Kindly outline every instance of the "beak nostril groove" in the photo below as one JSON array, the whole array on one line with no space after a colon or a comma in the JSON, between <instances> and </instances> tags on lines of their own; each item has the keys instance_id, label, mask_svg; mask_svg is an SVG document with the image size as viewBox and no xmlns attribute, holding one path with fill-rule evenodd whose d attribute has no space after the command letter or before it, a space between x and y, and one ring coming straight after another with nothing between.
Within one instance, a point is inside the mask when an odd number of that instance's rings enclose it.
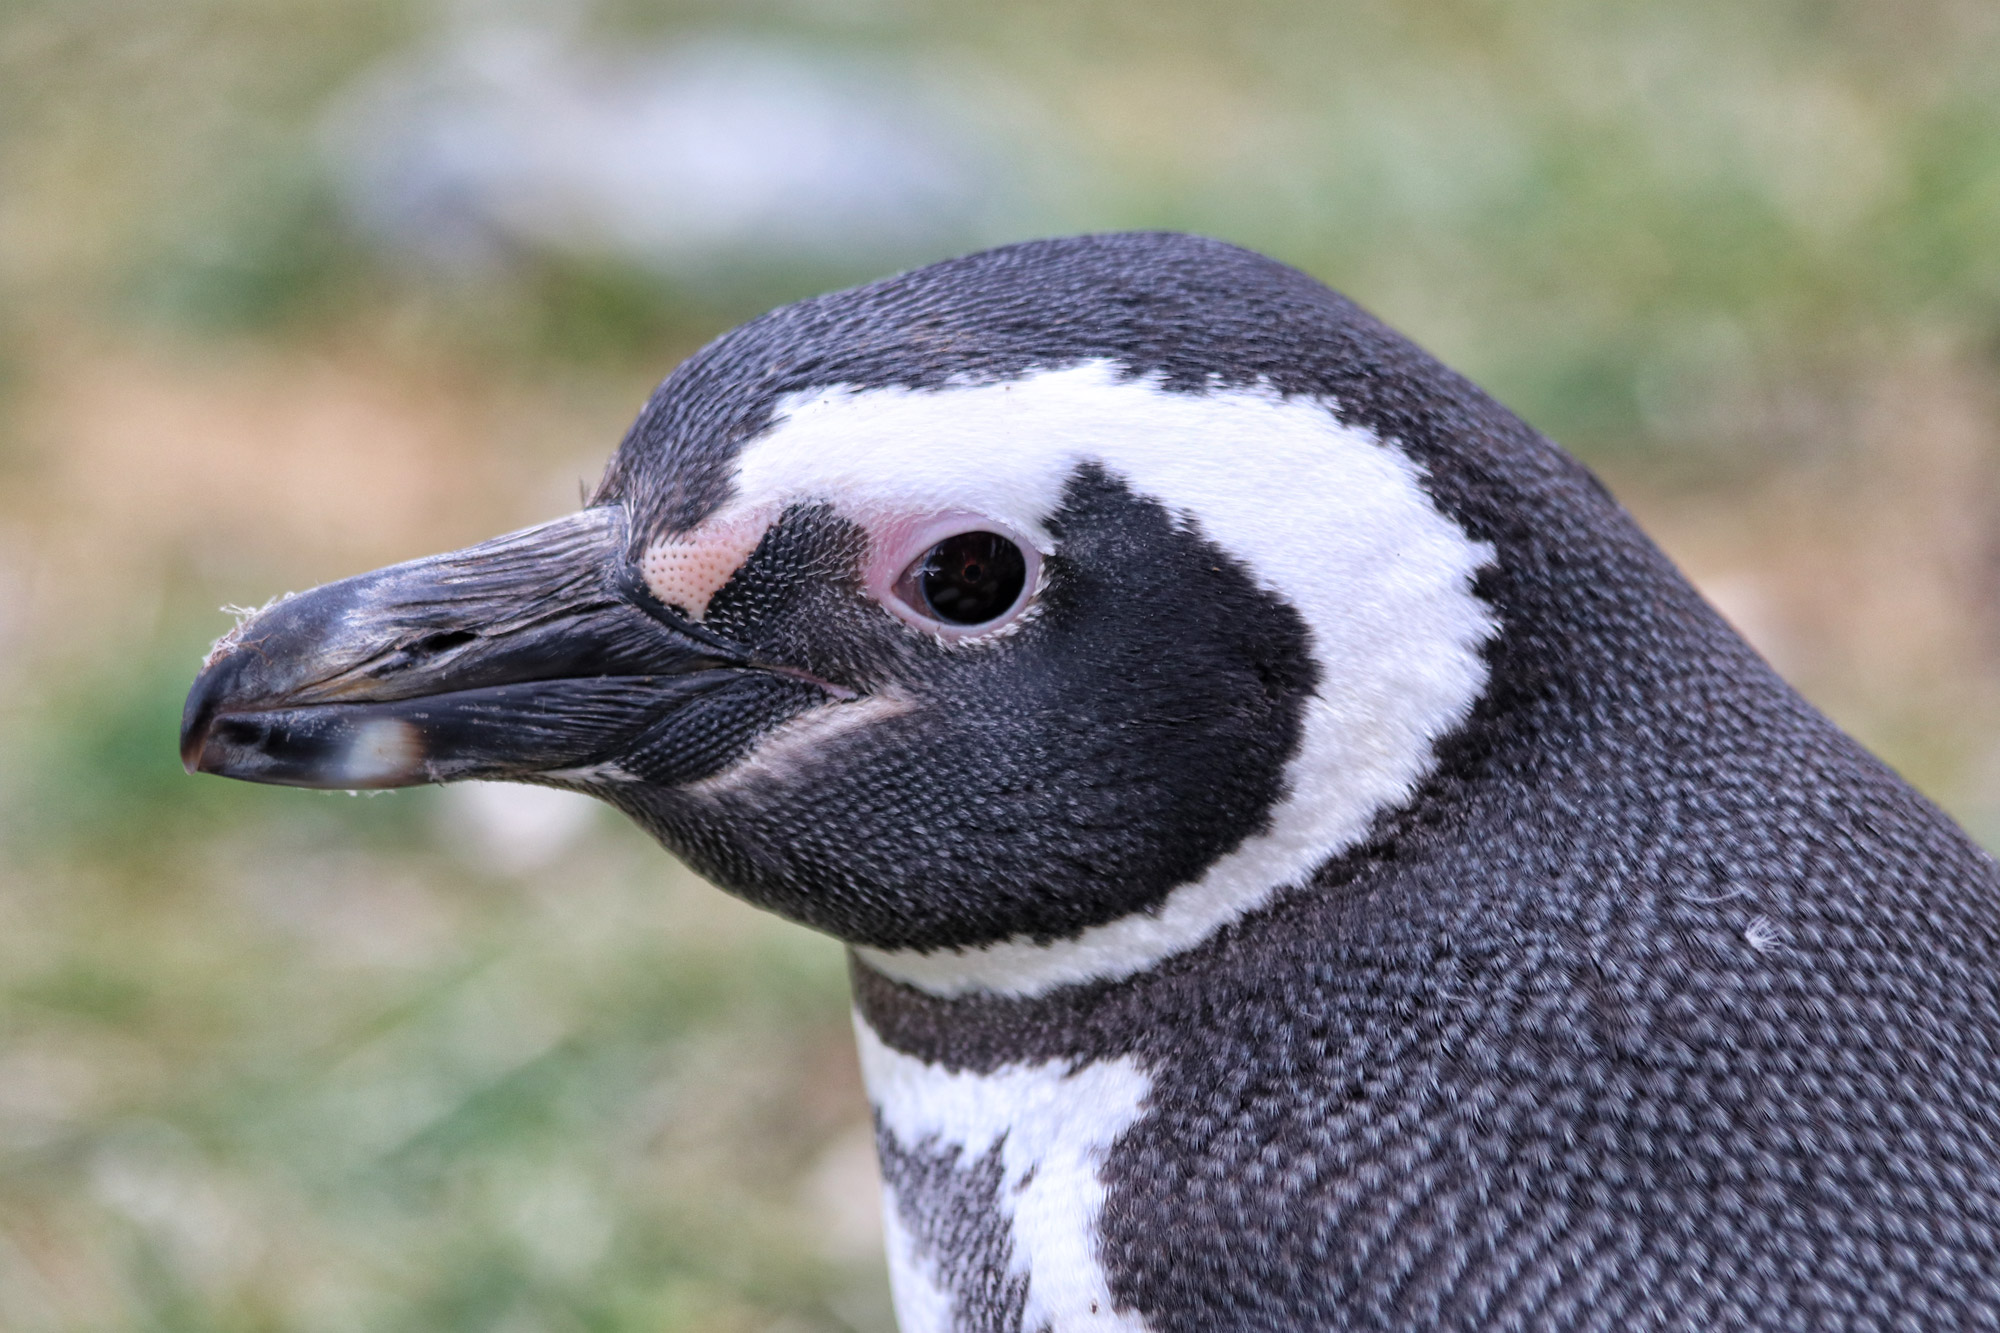
<instances>
[{"instance_id":1,"label":"beak nostril groove","mask_svg":"<svg viewBox=\"0 0 2000 1333\"><path fill-rule=\"evenodd\" d=\"M476 632L465 630L437 631L412 643L408 651L414 656L438 656L465 645L480 637Z\"/></svg>"},{"instance_id":2,"label":"beak nostril groove","mask_svg":"<svg viewBox=\"0 0 2000 1333\"><path fill-rule=\"evenodd\" d=\"M209 729L209 740L227 745L255 748L269 742L278 742L284 739L282 735L274 734L274 728L262 718L238 715L218 718Z\"/></svg>"}]
</instances>

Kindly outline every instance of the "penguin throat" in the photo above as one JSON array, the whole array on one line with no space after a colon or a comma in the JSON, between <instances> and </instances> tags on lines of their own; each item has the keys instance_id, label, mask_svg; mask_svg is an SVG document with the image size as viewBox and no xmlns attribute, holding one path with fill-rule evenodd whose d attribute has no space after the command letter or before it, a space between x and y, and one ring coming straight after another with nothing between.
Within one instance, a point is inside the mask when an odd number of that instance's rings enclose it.
<instances>
[{"instance_id":1,"label":"penguin throat","mask_svg":"<svg viewBox=\"0 0 2000 1333\"><path fill-rule=\"evenodd\" d=\"M923 951L855 947L856 956L878 973L936 996L951 998L982 993L1029 999L1068 985L1124 980L1203 942L1223 927L1274 900L1289 883L1267 877L1279 868L1270 849L1251 845L1223 858L1203 878L1175 890L1153 910L1133 914L1086 929L1072 938L1044 942L1022 937L970 948Z\"/></svg>"},{"instance_id":2,"label":"penguin throat","mask_svg":"<svg viewBox=\"0 0 2000 1333\"><path fill-rule=\"evenodd\" d=\"M898 1323L904 1333L945 1333L958 1329L1026 1330L1088 1328L1106 1333L1145 1333L1145 1321L1116 1305L1101 1254L1099 1225L1107 1193L1103 1169L1116 1142L1142 1115L1153 1079L1133 1056L1094 1062L1022 1062L983 1072L951 1069L890 1048L857 1012L855 1023L863 1076L874 1108L884 1187L885 1238Z\"/></svg>"}]
</instances>

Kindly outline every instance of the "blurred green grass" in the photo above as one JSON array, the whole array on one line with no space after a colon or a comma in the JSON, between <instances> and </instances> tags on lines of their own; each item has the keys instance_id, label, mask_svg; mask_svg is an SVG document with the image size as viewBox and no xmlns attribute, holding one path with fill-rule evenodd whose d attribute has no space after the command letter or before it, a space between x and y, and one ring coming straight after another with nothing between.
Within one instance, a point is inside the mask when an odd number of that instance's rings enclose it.
<instances>
[{"instance_id":1,"label":"blurred green grass","mask_svg":"<svg viewBox=\"0 0 2000 1333\"><path fill-rule=\"evenodd\" d=\"M724 899L611 816L490 806L476 789L353 799L187 779L173 753L180 698L225 603L249 601L563 512L653 381L698 342L773 303L876 273L881 258L771 253L690 273L601 252L525 247L459 272L416 265L354 224L325 158L324 109L365 71L470 22L566 24L609 50L723 34L886 60L975 100L1009 147L1019 197L1001 232L915 243L895 264L1014 235L1131 226L1183 226L1259 246L1348 290L1596 464L1674 554L1795 682L1989 840L2000 840L2000 624L1993 601L2000 392L2000 11L1976 2L1605 5L1566 0L1339 3L810 3L433 6L377 0L206 0L140 9L104 0L18 0L0 11L0 1329L387 1330L887 1329L839 949ZM507 848L500 824L553 819L540 845Z\"/></svg>"}]
</instances>

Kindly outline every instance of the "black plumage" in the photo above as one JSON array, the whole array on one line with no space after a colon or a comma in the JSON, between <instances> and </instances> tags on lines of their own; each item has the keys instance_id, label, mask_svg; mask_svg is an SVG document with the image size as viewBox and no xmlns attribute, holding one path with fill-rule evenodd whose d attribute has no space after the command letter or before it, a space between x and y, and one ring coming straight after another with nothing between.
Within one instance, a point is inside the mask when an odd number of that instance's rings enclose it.
<instances>
[{"instance_id":1,"label":"black plumage","mask_svg":"<svg viewBox=\"0 0 2000 1333\"><path fill-rule=\"evenodd\" d=\"M592 504L621 516L601 592L629 637L635 605L671 646L645 649L717 682L694 714L648 714L646 735L599 738L566 769L477 770L577 786L612 800L731 890L864 946L931 947L1066 936L1157 905L1260 828L1282 793L1302 701L1325 682L1296 615L1179 515L1085 467L1064 492L1044 614L991 653L953 653L862 604L853 525L809 505L781 515L696 628L634 587L628 566L652 539L692 528L730 499L736 458L802 390L988 384L1098 358L1178 395L1254 386L1319 401L1415 460L1436 509L1495 553L1474 588L1496 619L1485 688L1417 791L1300 885L1136 976L1059 987L1032 998L930 994L855 962L857 1009L884 1044L948 1072L1134 1060L1151 1078L1142 1113L1109 1149L1095 1251L1116 1308L1154 1330L2000 1329L2000 874L1951 821L1795 694L1700 597L1587 471L1476 388L1311 278L1219 242L1143 233L1011 246L776 311L717 341L668 378L633 428ZM906 1230L933 1250L967 1327L1017 1329L1027 1308L996 1159L884 1135L885 1167ZM822 746L809 782L705 785L783 725L836 699L898 694L917 702ZM225 657L189 700L189 763L258 777L223 731L250 695ZM1090 543L1125 543L1119 568L1154 573L1105 582Z\"/></svg>"}]
</instances>

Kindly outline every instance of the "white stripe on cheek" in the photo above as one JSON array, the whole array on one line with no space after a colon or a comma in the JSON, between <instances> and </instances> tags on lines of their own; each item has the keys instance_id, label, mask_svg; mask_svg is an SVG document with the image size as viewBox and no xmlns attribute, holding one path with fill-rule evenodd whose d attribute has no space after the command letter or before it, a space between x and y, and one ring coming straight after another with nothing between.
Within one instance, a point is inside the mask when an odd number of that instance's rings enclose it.
<instances>
[{"instance_id":1,"label":"white stripe on cheek","mask_svg":"<svg viewBox=\"0 0 2000 1333\"><path fill-rule=\"evenodd\" d=\"M720 516L685 532L663 536L648 546L638 562L645 585L662 602L683 611L692 621L701 622L713 597L731 578L755 550L769 526L767 513L761 511Z\"/></svg>"},{"instance_id":2,"label":"white stripe on cheek","mask_svg":"<svg viewBox=\"0 0 2000 1333\"><path fill-rule=\"evenodd\" d=\"M1005 381L928 389L831 387L787 397L769 429L742 450L736 479L741 504L771 507L811 498L847 514L957 512L984 515L1041 545L1079 467L1093 463L1239 561L1259 587L1285 601L1305 621L1321 680L1306 703L1297 751L1286 767L1287 796L1271 809L1267 826L1154 906L1054 942L1026 936L965 950L858 951L873 968L940 996L985 991L1032 997L1066 984L1126 978L1206 939L1366 836L1379 812L1404 806L1436 764L1436 742L1462 723L1488 685L1482 647L1500 628L1474 582L1496 553L1437 506L1417 460L1401 446L1341 417L1334 401L1255 386L1180 392L1106 362L1091 362Z\"/></svg>"}]
</instances>

